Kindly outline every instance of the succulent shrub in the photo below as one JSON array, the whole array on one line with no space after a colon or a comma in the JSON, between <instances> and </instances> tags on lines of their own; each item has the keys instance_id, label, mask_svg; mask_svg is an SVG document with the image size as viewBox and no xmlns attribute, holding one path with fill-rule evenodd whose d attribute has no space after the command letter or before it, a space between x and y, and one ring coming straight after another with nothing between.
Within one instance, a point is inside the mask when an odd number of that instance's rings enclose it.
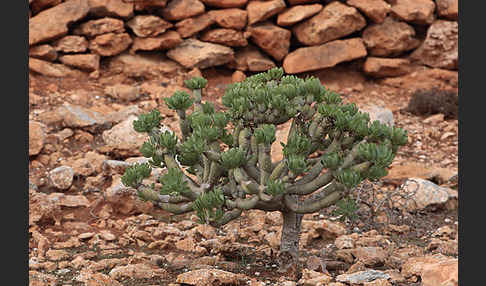
<instances>
[{"instance_id":1,"label":"succulent shrub","mask_svg":"<svg viewBox=\"0 0 486 286\"><path fill-rule=\"evenodd\" d=\"M298 249L302 218L305 213L313 213L332 205L344 198L363 180L377 180L387 174L387 168L393 160L398 148L407 143L407 133L401 129L382 124L378 121L370 122L369 115L358 110L355 104L343 103L340 95L325 88L316 77L301 78L284 74L282 68L275 68L249 77L242 82L232 84L225 91L222 102L226 109L217 112L210 102L202 102L201 95L207 81L200 76L184 82L193 94L179 91L165 101L166 105L177 112L182 136L178 137L173 133L160 131L161 114L156 110L139 117L134 123L135 131L148 133L150 137L139 150L145 157L150 158L149 162L129 168L123 176L123 182L126 186L135 188L142 199L151 201L161 208L175 214L195 212L201 222L218 227L238 218L244 210L257 209L268 211L279 211L284 215L279 258L281 271L298 278L301 269L298 262ZM169 171L157 179L159 184L143 185L143 179L149 177L151 167L166 167ZM276 142L276 127L291 120L286 144ZM281 144L283 148L283 160L272 162L272 144Z\"/></svg>"}]
</instances>

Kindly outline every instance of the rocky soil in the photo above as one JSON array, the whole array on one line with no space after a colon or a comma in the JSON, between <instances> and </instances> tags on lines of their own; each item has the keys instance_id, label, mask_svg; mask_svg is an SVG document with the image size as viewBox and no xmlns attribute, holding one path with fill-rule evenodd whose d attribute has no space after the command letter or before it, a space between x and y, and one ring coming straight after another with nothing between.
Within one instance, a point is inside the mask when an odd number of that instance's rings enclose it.
<instances>
[{"instance_id":1,"label":"rocky soil","mask_svg":"<svg viewBox=\"0 0 486 286\"><path fill-rule=\"evenodd\" d=\"M279 213L247 212L240 218L219 229L197 224L194 215L173 216L137 199L121 185L120 178L128 165L143 160L138 150L145 138L132 130L131 123L138 114L158 108L164 116L164 124L178 133L179 129L175 114L165 106L162 99L181 89L183 80L196 75L203 75L210 81L203 93L203 100L212 101L221 109L221 97L226 85L246 75L222 67L182 71L166 66L166 71L147 68L151 64L128 57L117 63L101 64L97 78L82 73L75 77L58 78L29 73L29 285L341 285L457 285L458 257L457 179L458 165L458 119L439 113L420 115L407 110L408 103L417 91L437 89L457 92L458 82L457 71L417 66L405 75L377 79L364 74L357 62L339 64L335 67L304 74L318 76L324 85L342 94L345 99L370 112L372 117L392 123L407 130L410 142L400 150L385 179L379 184L364 183L356 189L354 198L359 207L353 220L336 214L335 207L304 217L301 249L304 270L302 280L291 281L277 272L275 258L279 248L280 231L282 220ZM276 135L281 138L289 126L283 125ZM275 157L282 156L276 147Z\"/></svg>"}]
</instances>

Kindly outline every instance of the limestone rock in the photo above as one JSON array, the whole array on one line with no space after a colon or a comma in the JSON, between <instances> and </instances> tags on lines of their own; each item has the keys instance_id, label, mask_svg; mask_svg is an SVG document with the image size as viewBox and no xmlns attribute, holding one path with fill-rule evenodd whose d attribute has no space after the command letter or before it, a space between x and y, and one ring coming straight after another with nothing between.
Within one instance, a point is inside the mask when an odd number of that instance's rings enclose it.
<instances>
[{"instance_id":1,"label":"limestone rock","mask_svg":"<svg viewBox=\"0 0 486 286\"><path fill-rule=\"evenodd\" d=\"M219 8L239 8L244 6L247 4L248 0L201 0L203 3L208 5L211 6Z\"/></svg>"},{"instance_id":2,"label":"limestone rock","mask_svg":"<svg viewBox=\"0 0 486 286\"><path fill-rule=\"evenodd\" d=\"M458 4L459 0L436 0L437 12L439 16L445 18L449 20L458 20Z\"/></svg>"},{"instance_id":3,"label":"limestone rock","mask_svg":"<svg viewBox=\"0 0 486 286\"><path fill-rule=\"evenodd\" d=\"M58 40L53 43L53 47L59 52L70 53L76 53L85 52L88 47L88 41L83 37L81 36L69 35Z\"/></svg>"},{"instance_id":4,"label":"limestone rock","mask_svg":"<svg viewBox=\"0 0 486 286\"><path fill-rule=\"evenodd\" d=\"M401 76L406 74L410 72L410 62L408 59L392 58L367 57L367 58L363 66L363 71L370 76L378 78L383 77L388 77Z\"/></svg>"},{"instance_id":5,"label":"limestone rock","mask_svg":"<svg viewBox=\"0 0 486 286\"><path fill-rule=\"evenodd\" d=\"M162 11L162 15L166 20L173 21L181 20L195 16L199 15L205 12L205 8L204 4L200 1L196 0L171 0L168 4Z\"/></svg>"},{"instance_id":6,"label":"limestone rock","mask_svg":"<svg viewBox=\"0 0 486 286\"><path fill-rule=\"evenodd\" d=\"M221 270L215 269L200 269L180 274L177 277L176 283L187 284L197 286L215 285L217 283L223 285L239 285L239 278L245 275L240 274L236 274L229 272Z\"/></svg>"},{"instance_id":7,"label":"limestone rock","mask_svg":"<svg viewBox=\"0 0 486 286\"><path fill-rule=\"evenodd\" d=\"M45 142L46 134L47 127L43 124L39 122L33 121L29 121L29 156L35 155L39 154L43 147Z\"/></svg>"},{"instance_id":8,"label":"limestone rock","mask_svg":"<svg viewBox=\"0 0 486 286\"><path fill-rule=\"evenodd\" d=\"M203 42L196 39L186 39L175 48L168 51L167 56L187 68L192 68L196 67L202 69L214 66L222 65L231 61L234 57L234 53L232 49L228 47L216 44Z\"/></svg>"},{"instance_id":9,"label":"limestone rock","mask_svg":"<svg viewBox=\"0 0 486 286\"><path fill-rule=\"evenodd\" d=\"M138 15L127 22L127 26L131 28L135 35L139 37L153 37L163 33L168 29L172 27L173 25L159 17L152 15Z\"/></svg>"},{"instance_id":10,"label":"limestone rock","mask_svg":"<svg viewBox=\"0 0 486 286\"><path fill-rule=\"evenodd\" d=\"M73 67L92 72L92 71L99 70L100 62L100 56L96 54L77 54L73 55L64 55L58 58L64 64Z\"/></svg>"},{"instance_id":11,"label":"limestone rock","mask_svg":"<svg viewBox=\"0 0 486 286\"><path fill-rule=\"evenodd\" d=\"M286 10L278 15L277 20L277 24L280 26L290 26L310 17L311 17L320 12L324 7L320 4L314 4L310 5L300 5L294 6Z\"/></svg>"},{"instance_id":12,"label":"limestone rock","mask_svg":"<svg viewBox=\"0 0 486 286\"><path fill-rule=\"evenodd\" d=\"M235 8L230 8L228 9L212 10L208 12L209 16L220 26L224 28L232 29L241 30L246 26L247 22L247 16L248 14L246 10Z\"/></svg>"},{"instance_id":13,"label":"limestone rock","mask_svg":"<svg viewBox=\"0 0 486 286\"><path fill-rule=\"evenodd\" d=\"M284 0L271 0L269 1L249 1L248 5L247 5L246 9L248 13L248 24L251 25L265 20L279 13L285 9L286 5Z\"/></svg>"},{"instance_id":14,"label":"limestone rock","mask_svg":"<svg viewBox=\"0 0 486 286\"><path fill-rule=\"evenodd\" d=\"M276 66L274 62L270 58L264 54L256 47L252 45L248 45L248 46L244 48L237 51L235 55L235 61L228 64L229 68L245 71L259 72L268 70Z\"/></svg>"},{"instance_id":15,"label":"limestone rock","mask_svg":"<svg viewBox=\"0 0 486 286\"><path fill-rule=\"evenodd\" d=\"M158 54L146 55L132 54L125 52L110 59L108 63L110 70L123 73L124 74L131 77L142 77L148 79L159 78L157 77L164 76L175 75L177 72L182 70L182 68L179 64L172 60L167 58L164 54Z\"/></svg>"},{"instance_id":16,"label":"limestone rock","mask_svg":"<svg viewBox=\"0 0 486 286\"><path fill-rule=\"evenodd\" d=\"M309 19L294 26L293 31L299 42L305 45L319 45L351 34L362 29L366 26L366 19L360 14L356 8L348 6L337 1L335 1L327 5L316 15Z\"/></svg>"},{"instance_id":17,"label":"limestone rock","mask_svg":"<svg viewBox=\"0 0 486 286\"><path fill-rule=\"evenodd\" d=\"M177 30L177 34L178 32L182 38L185 38L190 37L199 32L207 28L212 25L214 21L207 12L204 14L191 18L185 19L177 23L176 24L175 26Z\"/></svg>"},{"instance_id":18,"label":"limestone rock","mask_svg":"<svg viewBox=\"0 0 486 286\"><path fill-rule=\"evenodd\" d=\"M375 105L367 105L360 108L360 111L369 113L370 119L370 123L376 120L378 120L380 123L392 126L394 125L394 120L392 111L386 108Z\"/></svg>"},{"instance_id":19,"label":"limestone rock","mask_svg":"<svg viewBox=\"0 0 486 286\"><path fill-rule=\"evenodd\" d=\"M407 22L424 25L433 23L435 19L435 5L434 1L430 0L396 0L391 9L391 13L400 19Z\"/></svg>"},{"instance_id":20,"label":"limestone rock","mask_svg":"<svg viewBox=\"0 0 486 286\"><path fill-rule=\"evenodd\" d=\"M340 282L344 282L352 284L359 284L373 281L377 279L389 279L390 275L381 271L377 270L364 270L366 271L361 271L355 272L351 274L343 274L336 276L336 280Z\"/></svg>"},{"instance_id":21,"label":"limestone rock","mask_svg":"<svg viewBox=\"0 0 486 286\"><path fill-rule=\"evenodd\" d=\"M98 54L102 56L113 56L119 54L128 48L132 43L132 39L128 33L107 33L98 36L89 42L89 49L93 52Z\"/></svg>"},{"instance_id":22,"label":"limestone rock","mask_svg":"<svg viewBox=\"0 0 486 286\"><path fill-rule=\"evenodd\" d=\"M283 62L283 67L286 73L292 74L332 67L339 63L365 57L367 54L366 48L360 38L351 38L353 39L341 40L337 40L317 46L299 48L287 55Z\"/></svg>"},{"instance_id":23,"label":"limestone rock","mask_svg":"<svg viewBox=\"0 0 486 286\"><path fill-rule=\"evenodd\" d=\"M134 13L134 4L128 1L118 0L88 0L90 7L90 14L99 17L113 17L127 19L132 17Z\"/></svg>"},{"instance_id":24,"label":"limestone rock","mask_svg":"<svg viewBox=\"0 0 486 286\"><path fill-rule=\"evenodd\" d=\"M417 178L411 178L405 182L403 186L403 191L408 195L413 195L406 202L406 207L408 211L412 211L421 210L426 208L430 206L438 206L446 204L449 200L453 200L457 199L458 195L457 191L449 188L441 187L429 181L423 179Z\"/></svg>"},{"instance_id":25,"label":"limestone rock","mask_svg":"<svg viewBox=\"0 0 486 286\"><path fill-rule=\"evenodd\" d=\"M30 57L29 58L29 70L33 71L40 74L53 77L70 77L79 76L79 73L72 69L62 64L57 64Z\"/></svg>"},{"instance_id":26,"label":"limestone rock","mask_svg":"<svg viewBox=\"0 0 486 286\"><path fill-rule=\"evenodd\" d=\"M436 20L428 29L426 38L420 47L419 47L412 53L411 58L417 60L421 63L432 67L446 69L458 69L458 22L454 21Z\"/></svg>"},{"instance_id":27,"label":"limestone rock","mask_svg":"<svg viewBox=\"0 0 486 286\"><path fill-rule=\"evenodd\" d=\"M138 120L137 116L132 115L125 120L102 133L102 137L106 145L101 148L101 151L105 151L115 150L121 153L128 155L140 155L138 150L147 139L148 135L136 132L133 128L133 121Z\"/></svg>"},{"instance_id":28,"label":"limestone rock","mask_svg":"<svg viewBox=\"0 0 486 286\"><path fill-rule=\"evenodd\" d=\"M152 267L146 264L141 263L137 264L131 264L123 266L119 266L115 267L109 272L109 276L114 279L119 280L123 278L138 279L152 279L156 278L161 279L167 278L169 275L165 269L158 268Z\"/></svg>"},{"instance_id":29,"label":"limestone rock","mask_svg":"<svg viewBox=\"0 0 486 286\"><path fill-rule=\"evenodd\" d=\"M373 21L376 23L382 23L387 16L391 9L391 5L383 0L347 0L346 4L357 8Z\"/></svg>"},{"instance_id":30,"label":"limestone rock","mask_svg":"<svg viewBox=\"0 0 486 286\"><path fill-rule=\"evenodd\" d=\"M56 109L56 113L62 118L63 125L66 127L78 128L93 127L103 127L107 124L107 120L105 116L97 112L77 105L73 105L66 102L61 106Z\"/></svg>"},{"instance_id":31,"label":"limestone rock","mask_svg":"<svg viewBox=\"0 0 486 286\"><path fill-rule=\"evenodd\" d=\"M72 184L74 175L74 171L71 167L67 166L61 166L54 169L49 172L49 178L53 185L57 188L61 190L65 190L69 188Z\"/></svg>"},{"instance_id":32,"label":"limestone rock","mask_svg":"<svg viewBox=\"0 0 486 286\"><path fill-rule=\"evenodd\" d=\"M89 201L85 196L81 195L66 195L62 193L52 193L48 195L48 199L55 201L59 201L58 202L60 206L71 207L88 207L89 205Z\"/></svg>"},{"instance_id":33,"label":"limestone rock","mask_svg":"<svg viewBox=\"0 0 486 286\"><path fill-rule=\"evenodd\" d=\"M268 54L278 61L281 61L288 53L290 47L290 43L291 33L290 31L273 24L269 22L262 22L264 23L259 23L248 28L248 32L249 32L251 36L251 40Z\"/></svg>"},{"instance_id":34,"label":"limestone rock","mask_svg":"<svg viewBox=\"0 0 486 286\"><path fill-rule=\"evenodd\" d=\"M231 29L221 28L209 30L203 33L199 38L202 41L215 43L224 45L232 47L243 47L248 45L248 42L243 33L243 32Z\"/></svg>"},{"instance_id":35,"label":"limestone rock","mask_svg":"<svg viewBox=\"0 0 486 286\"><path fill-rule=\"evenodd\" d=\"M100 19L92 20L83 23L73 31L73 34L78 35L84 35L88 37L92 37L103 34L110 33L122 33L125 31L124 24L123 20L107 17L105 17Z\"/></svg>"},{"instance_id":36,"label":"limestone rock","mask_svg":"<svg viewBox=\"0 0 486 286\"><path fill-rule=\"evenodd\" d=\"M44 45L39 45L29 48L29 57L37 58L42 60L54 62L57 59L58 55L57 51L50 45L46 44L42 44Z\"/></svg>"},{"instance_id":37,"label":"limestone rock","mask_svg":"<svg viewBox=\"0 0 486 286\"><path fill-rule=\"evenodd\" d=\"M29 46L39 43L50 41L66 35L68 32L68 25L83 18L88 14L90 7L88 4L88 0L69 0L56 6L43 11L40 13L29 19Z\"/></svg>"},{"instance_id":38,"label":"limestone rock","mask_svg":"<svg viewBox=\"0 0 486 286\"><path fill-rule=\"evenodd\" d=\"M403 22L397 21L390 17L387 17L381 24L373 24L367 27L363 32L362 37L365 44L368 49L370 55L375 56L396 56L406 51L414 49L420 45L420 41L415 36L415 31L413 27Z\"/></svg>"},{"instance_id":39,"label":"limestone rock","mask_svg":"<svg viewBox=\"0 0 486 286\"><path fill-rule=\"evenodd\" d=\"M139 50L145 51L162 50L166 50L171 49L175 47L182 42L181 36L175 31L170 30L156 37L141 38L137 37L133 39L133 43L130 49L130 53L134 53Z\"/></svg>"}]
</instances>

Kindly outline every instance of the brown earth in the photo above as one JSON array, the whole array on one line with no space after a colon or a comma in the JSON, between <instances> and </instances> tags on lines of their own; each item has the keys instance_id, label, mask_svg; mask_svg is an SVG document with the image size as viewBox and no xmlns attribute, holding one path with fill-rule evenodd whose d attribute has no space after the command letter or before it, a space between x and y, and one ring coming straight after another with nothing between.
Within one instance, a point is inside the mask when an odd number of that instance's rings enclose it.
<instances>
[{"instance_id":1,"label":"brown earth","mask_svg":"<svg viewBox=\"0 0 486 286\"><path fill-rule=\"evenodd\" d=\"M275 271L280 229L278 214L255 211L246 212L242 217L217 230L194 223L194 215L173 216L146 203L135 202L127 195L111 201L107 190L121 174L107 174L99 160L82 161L90 151L104 156L104 160L124 160L129 156L117 150L104 151L102 132L111 128L110 124L95 128L63 126L63 122L54 111L65 102L98 112L104 116L120 112L125 108L136 106L145 113L156 107L165 115L164 123L178 132L176 116L164 106L162 99L181 87L182 81L190 75L181 73L165 77L159 75L146 79L116 72L102 63L98 77L82 74L78 77L55 78L29 73L29 120L40 122L46 126L41 142L44 148L29 157L30 203L30 216L39 211L42 217L29 225L29 257L30 285L171 285L176 285L178 275L196 269L219 269L242 275L232 285L291 285ZM374 219L370 216L376 198L398 189L407 178L420 177L429 179L442 186L458 188L449 176L439 174L458 174L458 120L434 115L415 115L405 110L415 91L437 89L458 91L458 72L419 67L407 75L393 78L373 79L361 74L357 61L307 74L319 77L324 85L340 93L346 101L353 102L362 107L372 104L386 107L392 111L395 125L408 131L409 143L400 149L386 179L380 184L364 184L360 187L361 201L357 219L341 221L335 219L332 212L334 207L306 217L301 243L304 268L321 271L312 261L325 247L328 273L334 280L340 274L367 269L383 270L393 274L390 280L394 285L421 285L420 272L406 276L403 268L408 258L441 253L452 259L457 257L457 207L449 206L409 212L397 208L377 213ZM225 85L231 83L232 71L222 68L211 68L201 71L194 69L189 73L194 76L200 72L210 81L203 94L203 100L215 102L217 109L223 108L221 100ZM54 188L48 178L48 171L63 165L74 167L75 173L71 187L64 191ZM49 208L47 203L35 204L60 191L67 195L83 195L89 202L89 206L64 206ZM354 241L354 247L382 247L377 264L362 266L368 252L351 248L337 249L338 242L348 237ZM124 84L140 87L141 95L129 99L105 94L105 88L117 84ZM129 271L125 265L139 265ZM434 275L428 267L427 275Z\"/></svg>"}]
</instances>

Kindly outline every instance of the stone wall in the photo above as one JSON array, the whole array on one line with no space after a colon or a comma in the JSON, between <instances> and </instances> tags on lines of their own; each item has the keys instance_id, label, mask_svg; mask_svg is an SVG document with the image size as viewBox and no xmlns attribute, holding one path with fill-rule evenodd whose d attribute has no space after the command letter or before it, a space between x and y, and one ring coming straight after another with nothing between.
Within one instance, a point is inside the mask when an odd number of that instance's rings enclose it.
<instances>
[{"instance_id":1,"label":"stone wall","mask_svg":"<svg viewBox=\"0 0 486 286\"><path fill-rule=\"evenodd\" d=\"M422 65L435 68L458 70L458 0L356 0L334 1L302 0L272 0L266 1L237 0L29 0L29 67L32 71L52 76L67 76L80 72L98 73L100 62L121 57L159 53L164 65L190 69L195 68L203 69L223 65L235 70L257 72L281 65L287 73L293 74L331 67L343 62L360 61L363 71L370 76L379 77L398 76L408 73L411 65Z\"/></svg>"}]
</instances>

